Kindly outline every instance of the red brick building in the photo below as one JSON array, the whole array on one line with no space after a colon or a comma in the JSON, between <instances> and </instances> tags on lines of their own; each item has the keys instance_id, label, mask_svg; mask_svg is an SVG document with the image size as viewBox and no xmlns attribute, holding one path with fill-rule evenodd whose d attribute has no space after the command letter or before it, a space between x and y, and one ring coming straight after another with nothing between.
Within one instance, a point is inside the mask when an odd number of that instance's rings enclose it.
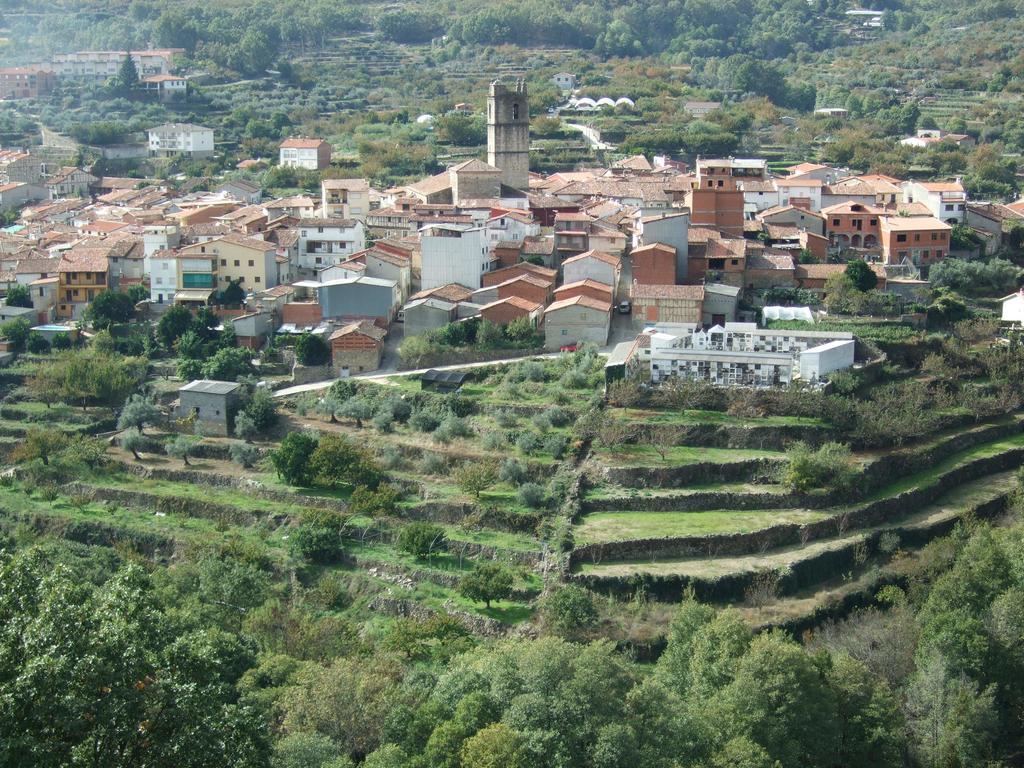
<instances>
[{"instance_id":1,"label":"red brick building","mask_svg":"<svg viewBox=\"0 0 1024 768\"><path fill-rule=\"evenodd\" d=\"M49 94L56 85L56 75L52 72L35 68L16 67L12 68L0 68L0 99L11 99L36 98Z\"/></svg>"},{"instance_id":2,"label":"red brick building","mask_svg":"<svg viewBox=\"0 0 1024 768\"><path fill-rule=\"evenodd\" d=\"M669 285L675 284L677 280L676 267L676 253L673 247L660 243L652 244L637 248L631 252L633 280L641 284L656 285L660 284Z\"/></svg>"},{"instance_id":3,"label":"red brick building","mask_svg":"<svg viewBox=\"0 0 1024 768\"><path fill-rule=\"evenodd\" d=\"M481 307L480 314L482 318L499 325L506 325L520 318L528 318L535 324L539 321L542 305L519 297L504 298Z\"/></svg>"}]
</instances>

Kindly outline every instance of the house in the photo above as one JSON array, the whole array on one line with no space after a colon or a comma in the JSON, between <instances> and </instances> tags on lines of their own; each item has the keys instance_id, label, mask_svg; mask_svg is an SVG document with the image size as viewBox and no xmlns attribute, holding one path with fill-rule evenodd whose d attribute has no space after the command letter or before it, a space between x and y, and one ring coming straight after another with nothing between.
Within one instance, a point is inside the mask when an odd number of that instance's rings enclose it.
<instances>
[{"instance_id":1,"label":"house","mask_svg":"<svg viewBox=\"0 0 1024 768\"><path fill-rule=\"evenodd\" d=\"M820 211L822 204L822 192L825 184L823 180L812 175L805 174L800 176L777 179L775 185L780 194L780 205L785 206L791 205L805 208L811 211Z\"/></svg>"},{"instance_id":2,"label":"house","mask_svg":"<svg viewBox=\"0 0 1024 768\"><path fill-rule=\"evenodd\" d=\"M482 286L486 287L495 286L517 276L524 275L531 275L547 282L552 289L557 279L557 271L527 262L520 262L513 265L493 270L482 276Z\"/></svg>"},{"instance_id":3,"label":"house","mask_svg":"<svg viewBox=\"0 0 1024 768\"><path fill-rule=\"evenodd\" d=\"M262 199L262 188L257 184L241 179L232 179L221 184L216 188L216 192L225 194L248 205L258 204Z\"/></svg>"},{"instance_id":4,"label":"house","mask_svg":"<svg viewBox=\"0 0 1024 768\"><path fill-rule=\"evenodd\" d=\"M475 289L481 287L482 276L493 268L493 259L487 239L486 230L482 227L437 224L425 227L421 232L421 288L428 289L452 283L456 283Z\"/></svg>"},{"instance_id":5,"label":"house","mask_svg":"<svg viewBox=\"0 0 1024 768\"><path fill-rule=\"evenodd\" d=\"M903 186L903 202L908 203L921 203L925 205L934 217L951 225L960 224L965 220L967 197L966 191L961 181L957 180L952 182L923 182L913 181L905 182Z\"/></svg>"},{"instance_id":6,"label":"house","mask_svg":"<svg viewBox=\"0 0 1024 768\"><path fill-rule=\"evenodd\" d=\"M903 146L908 146L918 148L926 148L935 144L944 143L959 147L972 147L976 144L973 138L965 134L947 133L939 129L919 129L913 137L904 138L899 142Z\"/></svg>"},{"instance_id":7,"label":"house","mask_svg":"<svg viewBox=\"0 0 1024 768\"><path fill-rule=\"evenodd\" d=\"M825 218L825 226L830 245L841 250L852 248L874 249L880 247L880 219L886 215L886 209L857 202L846 202L824 208L821 212Z\"/></svg>"},{"instance_id":8,"label":"house","mask_svg":"<svg viewBox=\"0 0 1024 768\"><path fill-rule=\"evenodd\" d=\"M567 91L574 91L577 87L577 80L574 74L566 72L560 72L551 77L551 81L555 86L555 87L564 92Z\"/></svg>"},{"instance_id":9,"label":"house","mask_svg":"<svg viewBox=\"0 0 1024 768\"><path fill-rule=\"evenodd\" d=\"M25 98L33 99L48 95L56 85L56 76L54 72L34 67L13 67L9 68L0 68L0 99L5 100L21 99Z\"/></svg>"},{"instance_id":10,"label":"house","mask_svg":"<svg viewBox=\"0 0 1024 768\"><path fill-rule=\"evenodd\" d=\"M457 304L437 298L427 297L411 301L402 308L402 317L404 321L404 331L405 337L417 335L441 327L455 321L457 317Z\"/></svg>"},{"instance_id":11,"label":"house","mask_svg":"<svg viewBox=\"0 0 1024 768\"><path fill-rule=\"evenodd\" d=\"M194 380L178 389L178 402L174 410L179 419L193 418L195 426L202 425L202 433L227 437L233 428L235 414L240 406L241 392L241 384L234 382L207 380Z\"/></svg>"},{"instance_id":12,"label":"house","mask_svg":"<svg viewBox=\"0 0 1024 768\"><path fill-rule=\"evenodd\" d=\"M381 246L375 245L370 248L356 253L348 263L352 261L360 262L364 265L363 274L367 276L394 281L398 284L403 302L408 297L411 289L411 259L408 255L400 254Z\"/></svg>"},{"instance_id":13,"label":"house","mask_svg":"<svg viewBox=\"0 0 1024 768\"><path fill-rule=\"evenodd\" d=\"M528 274L522 274L494 286L483 287L474 292L471 301L478 304L486 304L500 299L509 298L514 296L525 299L530 302L545 305L551 300L552 284L544 279Z\"/></svg>"},{"instance_id":14,"label":"house","mask_svg":"<svg viewBox=\"0 0 1024 768\"><path fill-rule=\"evenodd\" d=\"M107 247L88 244L77 245L62 254L58 267L58 293L57 318L63 320L80 319L84 311L96 295L108 288L109 265Z\"/></svg>"},{"instance_id":15,"label":"house","mask_svg":"<svg viewBox=\"0 0 1024 768\"><path fill-rule=\"evenodd\" d=\"M506 298L497 300L481 307L479 313L482 318L498 325L506 325L516 320L527 318L533 325L537 325L541 316L542 304L515 296Z\"/></svg>"},{"instance_id":16,"label":"house","mask_svg":"<svg viewBox=\"0 0 1024 768\"><path fill-rule=\"evenodd\" d=\"M780 204L781 196L773 180L748 179L737 182L739 189L743 192L744 208L744 213L748 216L764 210L776 207Z\"/></svg>"},{"instance_id":17,"label":"house","mask_svg":"<svg viewBox=\"0 0 1024 768\"><path fill-rule=\"evenodd\" d=\"M186 98L188 91L188 81L186 76L166 74L156 74L140 78L140 85L145 92L156 95L162 101Z\"/></svg>"},{"instance_id":18,"label":"house","mask_svg":"<svg viewBox=\"0 0 1024 768\"><path fill-rule=\"evenodd\" d=\"M197 125L177 123L167 123L148 130L148 149L151 157L168 157L178 155L183 155L198 159L212 156L214 151L214 133L212 129Z\"/></svg>"},{"instance_id":19,"label":"house","mask_svg":"<svg viewBox=\"0 0 1024 768\"><path fill-rule=\"evenodd\" d=\"M634 252L641 247L655 243L672 248L676 262L675 271L677 281L684 281L687 277L687 265L689 253L689 231L690 217L687 212L675 212L644 216L638 216L634 228L633 246Z\"/></svg>"},{"instance_id":20,"label":"house","mask_svg":"<svg viewBox=\"0 0 1024 768\"><path fill-rule=\"evenodd\" d=\"M686 101L684 104L684 111L695 117L702 117L722 108L721 102L713 101Z\"/></svg>"},{"instance_id":21,"label":"house","mask_svg":"<svg viewBox=\"0 0 1024 768\"><path fill-rule=\"evenodd\" d=\"M233 232L204 242L181 247L181 253L187 256L213 256L218 260L217 269L218 283L213 287L222 291L233 281L238 282L246 291L257 291L273 287L278 284L279 270L277 259L277 247L274 243Z\"/></svg>"},{"instance_id":22,"label":"house","mask_svg":"<svg viewBox=\"0 0 1024 768\"><path fill-rule=\"evenodd\" d=\"M49 198L54 200L71 197L87 197L92 187L98 182L99 178L79 168L71 166L61 168L46 180L46 186L49 191Z\"/></svg>"},{"instance_id":23,"label":"house","mask_svg":"<svg viewBox=\"0 0 1024 768\"><path fill-rule=\"evenodd\" d=\"M826 229L825 218L821 213L792 205L783 205L760 212L757 217L762 223L777 225L787 225L819 235L824 235Z\"/></svg>"},{"instance_id":24,"label":"house","mask_svg":"<svg viewBox=\"0 0 1024 768\"><path fill-rule=\"evenodd\" d=\"M231 324L234 330L237 345L255 350L259 350L273 330L272 316L268 310L259 312L250 312L230 318Z\"/></svg>"},{"instance_id":25,"label":"house","mask_svg":"<svg viewBox=\"0 0 1024 768\"><path fill-rule=\"evenodd\" d=\"M584 296L602 302L611 304L614 298L611 286L592 280L585 280L566 284L554 290L554 301L560 301L572 298L576 296Z\"/></svg>"},{"instance_id":26,"label":"house","mask_svg":"<svg viewBox=\"0 0 1024 768\"><path fill-rule=\"evenodd\" d=\"M126 55L126 51L84 51L54 54L52 60L53 68L58 77L105 80L117 75ZM169 74L175 55L184 54L185 50L181 48L167 48L132 51L128 52L135 64L140 76L147 76L161 74Z\"/></svg>"},{"instance_id":27,"label":"house","mask_svg":"<svg viewBox=\"0 0 1024 768\"><path fill-rule=\"evenodd\" d=\"M1002 299L1001 320L1005 323L1010 323L1018 325L1024 325L1024 290L1021 290Z\"/></svg>"},{"instance_id":28,"label":"house","mask_svg":"<svg viewBox=\"0 0 1024 768\"><path fill-rule=\"evenodd\" d=\"M43 187L22 182L13 182L0 185L0 210L12 210L20 208L30 202L49 198L49 192Z\"/></svg>"},{"instance_id":29,"label":"house","mask_svg":"<svg viewBox=\"0 0 1024 768\"><path fill-rule=\"evenodd\" d=\"M669 245L656 242L634 249L631 254L632 272L632 279L641 284L654 285L662 284L673 285L677 283L677 262L676 249Z\"/></svg>"},{"instance_id":30,"label":"house","mask_svg":"<svg viewBox=\"0 0 1024 768\"><path fill-rule=\"evenodd\" d=\"M846 264L812 264L795 264L793 274L796 287L824 294L825 284L832 275L845 273ZM886 288L886 273L882 264L868 263L877 278L876 289L884 291Z\"/></svg>"},{"instance_id":31,"label":"house","mask_svg":"<svg viewBox=\"0 0 1024 768\"><path fill-rule=\"evenodd\" d=\"M814 115L820 117L840 119L845 119L849 117L849 112L846 108L830 107L823 107L814 110Z\"/></svg>"},{"instance_id":32,"label":"house","mask_svg":"<svg viewBox=\"0 0 1024 768\"><path fill-rule=\"evenodd\" d=\"M316 201L308 195L298 195L290 197L281 198L267 202L262 207L270 221L286 215L298 219L313 218L316 206Z\"/></svg>"},{"instance_id":33,"label":"house","mask_svg":"<svg viewBox=\"0 0 1024 768\"><path fill-rule=\"evenodd\" d=\"M329 218L341 218L348 219L353 218L365 223L365 218L371 208L369 194L369 185L365 179L324 179L321 183L321 204L323 216Z\"/></svg>"},{"instance_id":34,"label":"house","mask_svg":"<svg viewBox=\"0 0 1024 768\"><path fill-rule=\"evenodd\" d=\"M218 286L217 276L218 258L215 254L196 252L186 254L176 250L155 251L149 258L150 266L150 304L159 307L176 303L195 307L207 305L216 293Z\"/></svg>"},{"instance_id":35,"label":"house","mask_svg":"<svg viewBox=\"0 0 1024 768\"><path fill-rule=\"evenodd\" d=\"M533 218L532 214L528 211L510 210L504 210L495 213L487 221L485 225L488 232L488 238L491 243L496 244L503 241L521 242L527 237L540 235L540 225Z\"/></svg>"},{"instance_id":36,"label":"house","mask_svg":"<svg viewBox=\"0 0 1024 768\"><path fill-rule=\"evenodd\" d=\"M291 167L309 170L324 170L330 166L332 150L331 145L323 139L315 138L288 138L279 145L279 164L283 167Z\"/></svg>"},{"instance_id":37,"label":"house","mask_svg":"<svg viewBox=\"0 0 1024 768\"><path fill-rule=\"evenodd\" d=\"M387 332L372 323L362 321L346 325L332 333L329 339L332 355L332 363L338 375L343 377L351 373L377 370L380 366L383 353L383 343Z\"/></svg>"},{"instance_id":38,"label":"house","mask_svg":"<svg viewBox=\"0 0 1024 768\"><path fill-rule=\"evenodd\" d=\"M612 286L614 291L617 287L622 267L620 258L600 251L591 250L569 258L562 262L563 278L565 282L574 282L589 279Z\"/></svg>"},{"instance_id":39,"label":"house","mask_svg":"<svg viewBox=\"0 0 1024 768\"><path fill-rule=\"evenodd\" d=\"M298 265L301 270L318 270L326 266L348 260L357 252L363 250L366 238L363 224L356 219L322 218L308 218L299 220Z\"/></svg>"},{"instance_id":40,"label":"house","mask_svg":"<svg viewBox=\"0 0 1024 768\"><path fill-rule=\"evenodd\" d=\"M763 167L752 165L735 166L736 160L698 160L695 183L680 190L684 204L690 211L689 225L714 228L742 238L745 200L744 195L738 184L763 179Z\"/></svg>"},{"instance_id":41,"label":"house","mask_svg":"<svg viewBox=\"0 0 1024 768\"><path fill-rule=\"evenodd\" d=\"M584 252L590 248L589 243L590 227L594 218L584 213L570 213L558 212L554 220L554 234L555 250L560 261Z\"/></svg>"},{"instance_id":42,"label":"house","mask_svg":"<svg viewBox=\"0 0 1024 768\"><path fill-rule=\"evenodd\" d=\"M949 224L934 217L922 216L886 216L880 218L880 238L884 263L889 265L902 264L909 261L918 267L926 267L948 255L951 243L952 228Z\"/></svg>"},{"instance_id":43,"label":"house","mask_svg":"<svg viewBox=\"0 0 1024 768\"><path fill-rule=\"evenodd\" d=\"M549 349L557 349L566 345L593 343L603 347L607 342L610 327L612 306L610 302L598 300L585 295L577 295L553 302L544 312L545 347Z\"/></svg>"},{"instance_id":44,"label":"house","mask_svg":"<svg viewBox=\"0 0 1024 768\"><path fill-rule=\"evenodd\" d=\"M631 287L631 298L633 306L633 314L635 321L646 323L655 323L659 322L700 324L702 320L705 290L703 285L643 285L635 282Z\"/></svg>"}]
</instances>

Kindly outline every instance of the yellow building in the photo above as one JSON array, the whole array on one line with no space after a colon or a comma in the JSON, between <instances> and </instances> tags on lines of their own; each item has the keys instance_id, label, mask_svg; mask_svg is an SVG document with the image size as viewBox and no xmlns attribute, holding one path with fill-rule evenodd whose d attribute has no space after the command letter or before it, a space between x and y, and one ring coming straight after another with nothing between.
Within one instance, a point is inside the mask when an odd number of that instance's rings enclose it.
<instances>
[{"instance_id":1,"label":"yellow building","mask_svg":"<svg viewBox=\"0 0 1024 768\"><path fill-rule=\"evenodd\" d=\"M90 302L102 291L107 289L109 272L109 246L97 245L79 245L62 255L58 268L57 318L60 320L79 319Z\"/></svg>"},{"instance_id":2,"label":"yellow building","mask_svg":"<svg viewBox=\"0 0 1024 768\"><path fill-rule=\"evenodd\" d=\"M235 233L231 233L208 241L187 246L180 249L181 255L214 255L217 259L218 290L224 290L231 281L239 281L242 288L248 291L261 291L278 285L280 270L277 258L278 246L274 243Z\"/></svg>"}]
</instances>

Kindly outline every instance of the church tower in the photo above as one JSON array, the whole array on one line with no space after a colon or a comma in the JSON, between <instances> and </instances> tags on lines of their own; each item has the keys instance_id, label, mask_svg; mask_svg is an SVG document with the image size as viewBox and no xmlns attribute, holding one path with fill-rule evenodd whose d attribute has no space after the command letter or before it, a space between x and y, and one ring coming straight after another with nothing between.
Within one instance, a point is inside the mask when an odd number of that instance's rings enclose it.
<instances>
[{"instance_id":1,"label":"church tower","mask_svg":"<svg viewBox=\"0 0 1024 768\"><path fill-rule=\"evenodd\" d=\"M497 81L491 83L487 106L488 163L502 171L501 183L513 188L526 191L529 185L529 117L527 87L524 81L518 80L511 89Z\"/></svg>"}]
</instances>

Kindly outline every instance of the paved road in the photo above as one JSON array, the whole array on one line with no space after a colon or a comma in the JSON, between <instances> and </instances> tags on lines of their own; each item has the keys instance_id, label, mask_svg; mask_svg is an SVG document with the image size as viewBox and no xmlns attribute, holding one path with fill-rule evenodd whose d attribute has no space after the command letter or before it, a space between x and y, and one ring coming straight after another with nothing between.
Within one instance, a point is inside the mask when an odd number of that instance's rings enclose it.
<instances>
[{"instance_id":1,"label":"paved road","mask_svg":"<svg viewBox=\"0 0 1024 768\"><path fill-rule=\"evenodd\" d=\"M584 137L592 146L595 150L615 150L614 145L601 141L599 132L594 128L582 124L570 123L564 123L569 128L581 132Z\"/></svg>"}]
</instances>

